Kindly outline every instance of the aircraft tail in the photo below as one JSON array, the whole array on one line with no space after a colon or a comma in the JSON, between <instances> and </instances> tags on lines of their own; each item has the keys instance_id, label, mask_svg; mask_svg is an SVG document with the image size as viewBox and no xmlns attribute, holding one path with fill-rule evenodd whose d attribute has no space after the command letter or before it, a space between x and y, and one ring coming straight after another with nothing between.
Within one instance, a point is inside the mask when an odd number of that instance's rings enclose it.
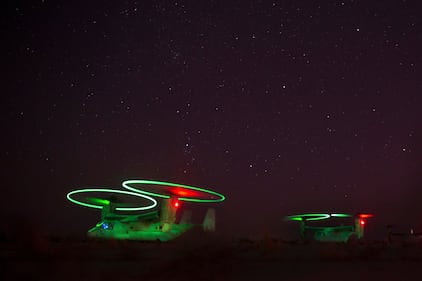
<instances>
[{"instance_id":1,"label":"aircraft tail","mask_svg":"<svg viewBox=\"0 0 422 281\"><path fill-rule=\"evenodd\" d=\"M206 214L204 218L203 224L203 230L206 232L214 232L215 230L215 226L216 214L215 209L209 208L211 209L208 209Z\"/></svg>"}]
</instances>

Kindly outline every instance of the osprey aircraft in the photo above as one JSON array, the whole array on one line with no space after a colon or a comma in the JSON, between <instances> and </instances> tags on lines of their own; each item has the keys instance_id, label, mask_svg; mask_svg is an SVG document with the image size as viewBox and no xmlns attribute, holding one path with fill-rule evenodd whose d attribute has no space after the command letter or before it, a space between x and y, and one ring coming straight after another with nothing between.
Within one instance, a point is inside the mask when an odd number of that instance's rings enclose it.
<instances>
[{"instance_id":1,"label":"osprey aircraft","mask_svg":"<svg viewBox=\"0 0 422 281\"><path fill-rule=\"evenodd\" d=\"M165 182L146 180L128 180L121 183L126 190L118 190L97 188L91 188L75 190L68 193L67 198L72 202L87 207L101 209L101 217L98 223L87 232L88 237L97 238L105 238L150 241L168 241L178 237L193 227L200 226L204 231L211 232L215 230L215 209L208 209L202 224L195 224L190 221L191 213L187 212L183 213L179 221L177 214L183 202L207 203L220 202L226 199L223 195L213 191L191 186ZM149 205L139 205L141 200L148 201ZM102 194L96 197L84 196L89 194ZM112 194L112 196L104 196L104 194Z\"/></svg>"},{"instance_id":2,"label":"osprey aircraft","mask_svg":"<svg viewBox=\"0 0 422 281\"><path fill-rule=\"evenodd\" d=\"M302 240L311 240L323 242L348 242L355 239L362 239L364 236L364 231L366 223L366 219L373 217L373 214L359 213L354 216L350 214L338 213L308 213L306 214L300 214L287 216L285 220L294 221L298 221L300 224L300 235ZM320 223L324 221L324 226ZM328 221L332 223L327 223Z\"/></svg>"}]
</instances>

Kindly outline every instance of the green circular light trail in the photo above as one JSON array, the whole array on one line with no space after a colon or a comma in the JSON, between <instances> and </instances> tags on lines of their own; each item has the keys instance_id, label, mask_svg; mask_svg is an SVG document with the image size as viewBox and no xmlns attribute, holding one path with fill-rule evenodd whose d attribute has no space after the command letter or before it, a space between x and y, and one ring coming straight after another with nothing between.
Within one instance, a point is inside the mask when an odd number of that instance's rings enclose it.
<instances>
[{"instance_id":1,"label":"green circular light trail","mask_svg":"<svg viewBox=\"0 0 422 281\"><path fill-rule=\"evenodd\" d=\"M139 207L116 207L116 211L141 211L151 209L157 206L157 201L153 198L149 196L142 194L138 192L132 192L123 190L103 189L80 189L72 191L67 194L67 199L72 202L79 205L92 208L102 209L104 205L109 205L105 202L110 202L107 200L103 200L104 204L100 203L101 204L92 204L77 200L71 197L74 195L82 193L99 192L112 193L117 193L127 195L135 196L150 200L151 201L151 205ZM100 202L102 199L98 201Z\"/></svg>"},{"instance_id":2,"label":"green circular light trail","mask_svg":"<svg viewBox=\"0 0 422 281\"><path fill-rule=\"evenodd\" d=\"M337 214L333 214L329 215L332 217L336 217L343 218L352 217L352 215L343 213L338 213Z\"/></svg>"},{"instance_id":3,"label":"green circular light trail","mask_svg":"<svg viewBox=\"0 0 422 281\"><path fill-rule=\"evenodd\" d=\"M328 219L333 217L342 218L351 217L351 215L350 214L340 213L307 213L303 214L300 214L288 216L286 218L287 220L298 221L304 221L302 220L308 221L312 221L323 220Z\"/></svg>"},{"instance_id":4,"label":"green circular light trail","mask_svg":"<svg viewBox=\"0 0 422 281\"><path fill-rule=\"evenodd\" d=\"M138 184L145 184L161 186L174 187L197 191L209 194L218 198L208 199L204 199L181 196L177 199L181 201L192 202L208 203L213 202L221 202L225 200L225 196L219 193L209 190L197 187L168 182L157 181L149 180L127 180L122 183L123 187L132 191L142 193L150 196L154 196L166 199L170 199L171 195L147 191L140 189L132 187L131 185Z\"/></svg>"}]
</instances>

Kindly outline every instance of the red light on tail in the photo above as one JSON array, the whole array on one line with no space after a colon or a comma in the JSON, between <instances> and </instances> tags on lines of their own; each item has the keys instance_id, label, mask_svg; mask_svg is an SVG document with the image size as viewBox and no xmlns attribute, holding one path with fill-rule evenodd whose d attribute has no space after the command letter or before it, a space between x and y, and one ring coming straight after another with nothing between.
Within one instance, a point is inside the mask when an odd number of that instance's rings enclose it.
<instances>
[{"instance_id":1,"label":"red light on tail","mask_svg":"<svg viewBox=\"0 0 422 281\"><path fill-rule=\"evenodd\" d=\"M177 201L172 205L176 208L180 207L179 206L179 202Z\"/></svg>"},{"instance_id":2,"label":"red light on tail","mask_svg":"<svg viewBox=\"0 0 422 281\"><path fill-rule=\"evenodd\" d=\"M361 226L365 225L365 221L364 220L360 220L360 225L363 225Z\"/></svg>"}]
</instances>

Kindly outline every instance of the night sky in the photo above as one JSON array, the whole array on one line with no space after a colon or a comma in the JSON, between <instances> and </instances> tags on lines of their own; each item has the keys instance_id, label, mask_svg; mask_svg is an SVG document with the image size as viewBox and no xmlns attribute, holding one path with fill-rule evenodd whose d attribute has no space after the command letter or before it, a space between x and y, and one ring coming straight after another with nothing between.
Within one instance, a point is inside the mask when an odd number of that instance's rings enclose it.
<instances>
[{"instance_id":1,"label":"night sky","mask_svg":"<svg viewBox=\"0 0 422 281\"><path fill-rule=\"evenodd\" d=\"M422 17L418 1L102 1L44 1L10 1L2 10L2 94L1 143L3 215L28 221L48 233L83 233L98 220L100 212L76 206L66 200L65 193L80 187L102 187L119 188L122 181L128 179L152 179L170 181L212 189L227 195L227 200L217 206L217 227L230 233L282 235L285 215L309 211L374 212L373 224L382 229L386 223L422 226L422 153L421 149L422 137Z\"/></svg>"}]
</instances>

